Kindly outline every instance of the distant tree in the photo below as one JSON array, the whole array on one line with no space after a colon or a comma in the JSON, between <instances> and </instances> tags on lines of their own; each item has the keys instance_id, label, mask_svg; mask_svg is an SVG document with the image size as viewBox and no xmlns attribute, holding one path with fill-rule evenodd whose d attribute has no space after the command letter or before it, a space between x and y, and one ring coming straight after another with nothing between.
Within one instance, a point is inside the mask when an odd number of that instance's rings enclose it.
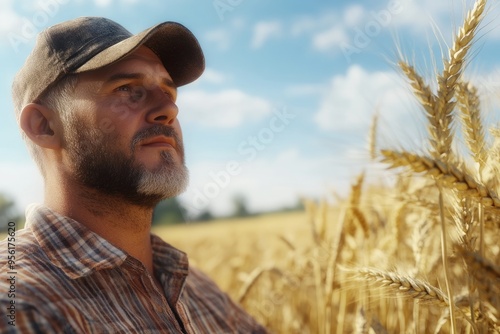
<instances>
[{"instance_id":1,"label":"distant tree","mask_svg":"<svg viewBox=\"0 0 500 334\"><path fill-rule=\"evenodd\" d=\"M153 215L153 225L178 224L185 222L186 210L178 200L177 198L171 198L162 201L155 207Z\"/></svg>"},{"instance_id":2,"label":"distant tree","mask_svg":"<svg viewBox=\"0 0 500 334\"><path fill-rule=\"evenodd\" d=\"M215 218L211 212L211 211L207 209L208 210L203 211L198 215L197 215L195 220L197 221L206 222L213 220Z\"/></svg>"},{"instance_id":3,"label":"distant tree","mask_svg":"<svg viewBox=\"0 0 500 334\"><path fill-rule=\"evenodd\" d=\"M0 231L6 231L8 226L9 221L19 222L20 218L19 214L15 211L15 203L5 195L1 194L0 195Z\"/></svg>"},{"instance_id":4,"label":"distant tree","mask_svg":"<svg viewBox=\"0 0 500 334\"><path fill-rule=\"evenodd\" d=\"M294 205L286 209L286 211L303 211L305 209L303 200L299 199L298 199Z\"/></svg>"},{"instance_id":5,"label":"distant tree","mask_svg":"<svg viewBox=\"0 0 500 334\"><path fill-rule=\"evenodd\" d=\"M237 217L246 217L250 215L250 213L247 208L247 203L246 198L242 195L235 195L233 199L234 213L233 215Z\"/></svg>"}]
</instances>

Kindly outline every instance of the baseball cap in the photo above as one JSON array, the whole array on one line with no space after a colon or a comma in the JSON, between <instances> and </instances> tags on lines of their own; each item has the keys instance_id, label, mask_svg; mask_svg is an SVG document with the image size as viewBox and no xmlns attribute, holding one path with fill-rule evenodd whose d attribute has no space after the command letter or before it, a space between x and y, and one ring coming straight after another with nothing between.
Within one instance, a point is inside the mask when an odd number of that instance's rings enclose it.
<instances>
[{"instance_id":1,"label":"baseball cap","mask_svg":"<svg viewBox=\"0 0 500 334\"><path fill-rule=\"evenodd\" d=\"M134 51L142 45L146 46L156 53L169 73L176 86L182 86L195 80L203 73L205 65L203 52L195 36L184 26L175 22L163 22L134 35L119 24L109 19L101 17L81 17L54 25L41 32L38 36L34 48L23 66L14 78L12 92L24 105L35 101L51 86L55 84L67 75L98 69L118 61Z\"/></svg>"}]
</instances>

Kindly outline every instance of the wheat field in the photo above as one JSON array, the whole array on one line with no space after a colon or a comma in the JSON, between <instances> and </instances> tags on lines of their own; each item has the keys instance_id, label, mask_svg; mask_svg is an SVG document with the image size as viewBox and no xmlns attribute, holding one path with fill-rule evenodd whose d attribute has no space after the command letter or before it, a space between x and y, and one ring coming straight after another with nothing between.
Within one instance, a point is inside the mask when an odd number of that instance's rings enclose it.
<instances>
[{"instance_id":1,"label":"wheat field","mask_svg":"<svg viewBox=\"0 0 500 334\"><path fill-rule=\"evenodd\" d=\"M257 319L274 333L500 333L500 248L499 244L500 204L498 174L500 163L500 129L485 123L479 92L464 74L479 27L487 11L487 0L477 0L467 13L436 73L435 82L427 82L411 63L402 57L398 63L401 75L405 77L426 120L427 140L425 145L414 150L377 147L377 118L374 117L371 148L374 160L383 163L397 180L393 185L368 184L364 173L354 180L349 197L334 203L305 202L306 212L231 223L160 230L160 235L188 252L194 263L210 274L224 289Z\"/></svg>"}]
</instances>

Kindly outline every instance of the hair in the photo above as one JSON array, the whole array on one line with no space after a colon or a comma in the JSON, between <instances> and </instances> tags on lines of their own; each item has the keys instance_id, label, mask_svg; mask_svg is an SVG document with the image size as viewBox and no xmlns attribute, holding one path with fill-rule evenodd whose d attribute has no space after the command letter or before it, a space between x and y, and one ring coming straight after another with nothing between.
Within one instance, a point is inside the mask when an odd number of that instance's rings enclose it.
<instances>
[{"instance_id":1,"label":"hair","mask_svg":"<svg viewBox=\"0 0 500 334\"><path fill-rule=\"evenodd\" d=\"M76 86L78 78L76 74L69 74L55 84L50 86L41 96L34 101L50 109L58 112L64 123L67 121L72 99L71 96ZM42 156L40 147L30 140L30 139L21 128L21 135L27 146L29 153L41 172L42 176L45 176L45 172L43 166ZM13 101L17 122L20 126L20 120L21 112L24 107L21 96L13 95Z\"/></svg>"}]
</instances>

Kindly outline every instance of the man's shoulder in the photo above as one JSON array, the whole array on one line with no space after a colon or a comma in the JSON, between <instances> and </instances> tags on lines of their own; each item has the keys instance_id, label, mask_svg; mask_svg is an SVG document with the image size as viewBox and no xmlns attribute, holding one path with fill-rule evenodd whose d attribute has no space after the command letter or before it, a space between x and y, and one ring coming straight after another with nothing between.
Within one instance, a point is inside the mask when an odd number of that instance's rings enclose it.
<instances>
[{"instance_id":1,"label":"man's shoulder","mask_svg":"<svg viewBox=\"0 0 500 334\"><path fill-rule=\"evenodd\" d=\"M218 305L218 307L223 308L228 307L233 308L233 303L229 295L219 287L219 285L200 269L190 266L185 288L187 289L190 296L197 298L195 299L209 300L213 303Z\"/></svg>"},{"instance_id":2,"label":"man's shoulder","mask_svg":"<svg viewBox=\"0 0 500 334\"><path fill-rule=\"evenodd\" d=\"M198 268L191 265L189 267L189 274L187 278L187 284L197 287L198 286L208 286L214 289L218 292L222 292L217 284L204 272Z\"/></svg>"},{"instance_id":3,"label":"man's shoulder","mask_svg":"<svg viewBox=\"0 0 500 334\"><path fill-rule=\"evenodd\" d=\"M16 288L16 298L32 298L30 286L37 285L38 282L44 279L44 273L56 269L51 267L50 262L47 256L41 249L34 236L29 229L22 229L0 241L0 271L7 279L0 279L0 298L14 285ZM15 284L10 283L15 282Z\"/></svg>"}]
</instances>

